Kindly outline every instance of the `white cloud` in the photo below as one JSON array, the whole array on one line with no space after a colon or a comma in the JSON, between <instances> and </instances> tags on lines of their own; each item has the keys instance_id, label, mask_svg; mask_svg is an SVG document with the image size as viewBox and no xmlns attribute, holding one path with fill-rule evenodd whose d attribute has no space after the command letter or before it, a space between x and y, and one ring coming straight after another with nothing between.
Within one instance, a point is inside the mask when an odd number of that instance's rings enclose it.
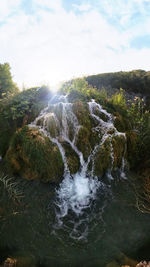
<instances>
[{"instance_id":1,"label":"white cloud","mask_svg":"<svg viewBox=\"0 0 150 267\"><path fill-rule=\"evenodd\" d=\"M17 7L18 7L21 2L21 0L1 0L0 3L0 21L2 21L7 17L13 12L15 12Z\"/></svg>"},{"instance_id":2,"label":"white cloud","mask_svg":"<svg viewBox=\"0 0 150 267\"><path fill-rule=\"evenodd\" d=\"M62 5L62 0L33 0L33 4L35 4L39 6L40 7L46 7L56 11L57 10L61 9Z\"/></svg>"},{"instance_id":3,"label":"white cloud","mask_svg":"<svg viewBox=\"0 0 150 267\"><path fill-rule=\"evenodd\" d=\"M148 69L148 63L150 60L150 50L141 50L141 51L130 49L129 42L133 35L139 34L139 30L134 28L134 34L132 29L125 32L118 32L115 27L109 24L99 12L94 9L88 10L88 12L84 12L79 16L72 12L66 12L60 4L59 0L52 4L52 1L44 0L34 0L38 4L53 8L54 12L49 12L39 8L35 16L27 15L22 11L7 20L7 23L0 27L0 56L1 62L10 62L15 80L21 85L23 83L30 86L37 85L41 83L48 83L53 84L58 81L68 79L74 76L80 76L95 73L124 70L138 68L143 68ZM145 25L145 31L147 26Z\"/></svg>"},{"instance_id":4,"label":"white cloud","mask_svg":"<svg viewBox=\"0 0 150 267\"><path fill-rule=\"evenodd\" d=\"M82 5L73 4L73 7L78 10L82 12L83 11L89 11L91 9L91 5L89 4L80 4Z\"/></svg>"},{"instance_id":5,"label":"white cloud","mask_svg":"<svg viewBox=\"0 0 150 267\"><path fill-rule=\"evenodd\" d=\"M123 26L127 28L130 24L130 28L131 26L132 28L133 20L132 20L134 16L134 20L135 18L138 13L139 19L139 23L141 22L141 18L142 16L144 20L147 15L148 18L149 14L150 6L150 1L148 0L114 0L116 1L109 0L105 0L101 2L99 2L99 4L100 8L104 10L104 11L109 17L114 19L119 25L119 23ZM147 4L147 6L144 5Z\"/></svg>"}]
</instances>

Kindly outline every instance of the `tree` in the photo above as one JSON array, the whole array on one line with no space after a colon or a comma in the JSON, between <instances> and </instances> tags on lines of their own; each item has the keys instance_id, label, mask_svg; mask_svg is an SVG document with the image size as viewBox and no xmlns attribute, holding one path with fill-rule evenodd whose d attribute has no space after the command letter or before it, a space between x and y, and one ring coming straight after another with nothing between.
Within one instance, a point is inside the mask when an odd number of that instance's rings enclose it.
<instances>
[{"instance_id":1,"label":"tree","mask_svg":"<svg viewBox=\"0 0 150 267\"><path fill-rule=\"evenodd\" d=\"M5 64L0 64L0 99L7 97L10 95L12 95L18 92L19 90L14 82L13 83L12 76L10 70L10 65L7 63L3 63Z\"/></svg>"}]
</instances>

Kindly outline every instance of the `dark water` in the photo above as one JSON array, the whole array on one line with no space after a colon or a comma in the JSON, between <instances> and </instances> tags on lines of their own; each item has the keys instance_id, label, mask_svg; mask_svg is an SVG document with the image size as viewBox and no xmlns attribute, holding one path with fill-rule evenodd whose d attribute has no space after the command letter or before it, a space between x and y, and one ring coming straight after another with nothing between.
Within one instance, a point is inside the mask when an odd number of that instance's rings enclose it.
<instances>
[{"instance_id":1,"label":"dark water","mask_svg":"<svg viewBox=\"0 0 150 267\"><path fill-rule=\"evenodd\" d=\"M80 233L84 233L86 227L88 232L86 238L76 239L70 237L70 233L74 226L73 221L80 221L71 210L69 214L64 220L64 225L58 228L56 221L56 208L54 203L56 199L55 186L48 184L43 184L35 182L28 182L18 178L19 183L18 187L22 190L24 197L18 202L8 198L7 192L2 194L2 185L0 195L0 258L1 262L8 256L17 258L22 262L20 266L74 266L86 266L101 267L105 266L110 262L117 259L122 253L137 260L150 260L149 244L150 238L150 215L140 213L135 206L135 197L133 188L131 184L131 178L129 174L128 180L124 180L112 181L105 190L99 189L96 200L92 203L90 208L85 211L88 220L84 220L84 224L79 225Z\"/></svg>"}]
</instances>

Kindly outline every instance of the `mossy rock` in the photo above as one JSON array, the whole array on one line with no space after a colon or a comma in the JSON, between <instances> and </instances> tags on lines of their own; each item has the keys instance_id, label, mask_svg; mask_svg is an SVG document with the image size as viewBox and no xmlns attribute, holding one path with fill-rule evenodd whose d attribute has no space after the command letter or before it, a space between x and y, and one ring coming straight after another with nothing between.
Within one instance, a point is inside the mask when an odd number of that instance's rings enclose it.
<instances>
[{"instance_id":1,"label":"mossy rock","mask_svg":"<svg viewBox=\"0 0 150 267\"><path fill-rule=\"evenodd\" d=\"M47 106L48 102L49 97L50 98L51 94L47 87L43 87L39 88L33 88L20 92L17 94L8 98L8 99L1 100L0 107L0 126L1 124L0 131L0 155L4 156L9 146L10 141L12 137L18 128L20 128L27 124L31 123L38 115L43 108Z\"/></svg>"},{"instance_id":2,"label":"mossy rock","mask_svg":"<svg viewBox=\"0 0 150 267\"><path fill-rule=\"evenodd\" d=\"M88 100L86 99L88 99L86 95L80 91L73 89L72 89L69 94L68 97L69 102L72 102L73 103L80 100L80 101L84 101L84 102Z\"/></svg>"},{"instance_id":3,"label":"mossy rock","mask_svg":"<svg viewBox=\"0 0 150 267\"><path fill-rule=\"evenodd\" d=\"M127 131L131 129L131 124L129 119L124 117L120 114L117 112L114 113L115 118L114 125L119 132L123 132Z\"/></svg>"},{"instance_id":4,"label":"mossy rock","mask_svg":"<svg viewBox=\"0 0 150 267\"><path fill-rule=\"evenodd\" d=\"M51 137L56 138L57 135L58 137L59 132L59 128L53 115L53 113L49 113L51 114L48 114L46 119L46 123L47 127L46 125L47 130L50 134Z\"/></svg>"},{"instance_id":5,"label":"mossy rock","mask_svg":"<svg viewBox=\"0 0 150 267\"><path fill-rule=\"evenodd\" d=\"M50 105L48 109L48 112L53 113L55 114L60 124L61 127L62 125L62 117L63 109L63 105L64 104L60 103L56 105Z\"/></svg>"},{"instance_id":6,"label":"mossy rock","mask_svg":"<svg viewBox=\"0 0 150 267\"><path fill-rule=\"evenodd\" d=\"M90 133L88 129L85 127L81 126L78 132L77 140L76 141L76 145L78 149L78 150L82 152L85 160L87 160L89 155L91 151L91 146L89 140Z\"/></svg>"},{"instance_id":7,"label":"mossy rock","mask_svg":"<svg viewBox=\"0 0 150 267\"><path fill-rule=\"evenodd\" d=\"M125 253L121 253L116 257L116 261L117 261L119 265L123 267L123 266L136 267L136 265L139 263L133 259L132 259L124 254Z\"/></svg>"},{"instance_id":8,"label":"mossy rock","mask_svg":"<svg viewBox=\"0 0 150 267\"><path fill-rule=\"evenodd\" d=\"M90 130L92 126L92 122L89 110L88 104L80 101L78 101L74 103L73 106L73 111L77 118L79 122L79 124L85 127L89 130Z\"/></svg>"},{"instance_id":9,"label":"mossy rock","mask_svg":"<svg viewBox=\"0 0 150 267\"><path fill-rule=\"evenodd\" d=\"M115 135L117 136L113 136L112 139L113 152L114 156L113 168L118 168L116 167L120 168L121 166L122 161L122 157L123 157L125 152L125 148L126 138L122 135Z\"/></svg>"},{"instance_id":10,"label":"mossy rock","mask_svg":"<svg viewBox=\"0 0 150 267\"><path fill-rule=\"evenodd\" d=\"M120 267L120 263L119 265L116 261L113 261L109 263L105 266L108 267Z\"/></svg>"},{"instance_id":11,"label":"mossy rock","mask_svg":"<svg viewBox=\"0 0 150 267\"><path fill-rule=\"evenodd\" d=\"M67 163L71 174L74 174L79 170L80 164L79 158L75 151L73 150L69 143L65 142L63 142L62 145L65 150L65 154L67 159Z\"/></svg>"},{"instance_id":12,"label":"mossy rock","mask_svg":"<svg viewBox=\"0 0 150 267\"><path fill-rule=\"evenodd\" d=\"M101 119L105 122L108 122L108 116L102 112L99 111L99 109L96 109L95 114Z\"/></svg>"},{"instance_id":13,"label":"mossy rock","mask_svg":"<svg viewBox=\"0 0 150 267\"><path fill-rule=\"evenodd\" d=\"M109 137L99 148L95 156L95 167L94 172L96 176L101 177L106 171L110 165L111 164L111 160L110 153L111 153L110 142Z\"/></svg>"},{"instance_id":14,"label":"mossy rock","mask_svg":"<svg viewBox=\"0 0 150 267\"><path fill-rule=\"evenodd\" d=\"M138 134L134 131L128 131L127 133L126 131L127 143L127 159L130 165L131 169L134 169L137 165L137 164L139 161L140 145L140 140Z\"/></svg>"},{"instance_id":15,"label":"mossy rock","mask_svg":"<svg viewBox=\"0 0 150 267\"><path fill-rule=\"evenodd\" d=\"M49 138L45 136L36 129L25 126L21 129L17 131L12 140L10 146L8 150L5 158L8 164L10 171L15 174L22 176L27 179L32 180L40 180L44 182L58 182L62 180L64 167L61 155L57 146L52 143Z\"/></svg>"}]
</instances>

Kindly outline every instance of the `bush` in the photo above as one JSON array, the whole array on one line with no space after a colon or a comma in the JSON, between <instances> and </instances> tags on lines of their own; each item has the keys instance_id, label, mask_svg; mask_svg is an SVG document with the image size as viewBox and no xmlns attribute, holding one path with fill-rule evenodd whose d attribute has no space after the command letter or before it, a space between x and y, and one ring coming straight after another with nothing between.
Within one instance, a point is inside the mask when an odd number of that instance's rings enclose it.
<instances>
[{"instance_id":1,"label":"bush","mask_svg":"<svg viewBox=\"0 0 150 267\"><path fill-rule=\"evenodd\" d=\"M43 87L41 88L32 88L19 93L16 95L7 99L0 100L0 126L1 124L0 133L0 155L4 155L7 151L10 139L16 130L18 128L23 127L21 126L31 122L35 119L41 110L42 109L47 105L50 96L50 92L47 87Z\"/></svg>"}]
</instances>

